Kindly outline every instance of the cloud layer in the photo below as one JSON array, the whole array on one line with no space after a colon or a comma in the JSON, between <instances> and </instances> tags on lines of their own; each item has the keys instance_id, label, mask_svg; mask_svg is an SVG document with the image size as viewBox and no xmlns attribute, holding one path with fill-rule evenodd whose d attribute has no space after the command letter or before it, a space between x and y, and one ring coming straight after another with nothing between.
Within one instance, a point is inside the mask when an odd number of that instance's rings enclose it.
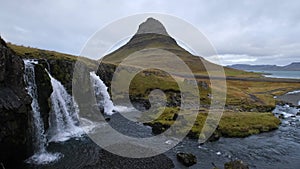
<instances>
[{"instance_id":1,"label":"cloud layer","mask_svg":"<svg viewBox=\"0 0 300 169\"><path fill-rule=\"evenodd\" d=\"M17 44L59 51L78 55L85 43L93 33L114 20L127 16L139 13L152 12L164 13L176 16L185 20L192 24L205 34L215 47L224 64L244 63L257 64L274 64L283 65L300 60L300 10L297 9L300 5L300 1L245 1L201 1L197 0L185 1L177 1L171 0L167 1L153 0L128 1L106 0L92 0L88 1L80 0L76 1L70 0L61 1L57 0L47 1L25 0L20 2L15 0L1 2L0 11L0 32L2 37L6 40ZM213 56L209 57L212 61Z\"/></svg>"}]
</instances>

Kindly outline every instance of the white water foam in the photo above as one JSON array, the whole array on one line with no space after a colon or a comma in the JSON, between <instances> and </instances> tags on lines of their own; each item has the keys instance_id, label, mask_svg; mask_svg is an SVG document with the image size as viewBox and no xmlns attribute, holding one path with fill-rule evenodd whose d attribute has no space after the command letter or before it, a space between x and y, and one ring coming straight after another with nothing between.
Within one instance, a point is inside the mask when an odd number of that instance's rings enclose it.
<instances>
[{"instance_id":1,"label":"white water foam","mask_svg":"<svg viewBox=\"0 0 300 169\"><path fill-rule=\"evenodd\" d=\"M118 105L116 105L115 107L114 105L114 110L121 113L125 113L135 111L137 110L133 107L130 107Z\"/></svg>"},{"instance_id":2,"label":"white water foam","mask_svg":"<svg viewBox=\"0 0 300 169\"><path fill-rule=\"evenodd\" d=\"M57 80L48 72L49 77L50 77L53 90L51 97L52 112L50 116L49 133L48 131L49 142L63 142L75 137L81 137L85 134L93 131L97 127L102 126L98 123L95 123L87 119L79 117L79 109L77 104L72 96L68 94L66 90L62 84Z\"/></svg>"},{"instance_id":3,"label":"white water foam","mask_svg":"<svg viewBox=\"0 0 300 169\"><path fill-rule=\"evenodd\" d=\"M58 161L59 159L63 157L63 154L59 153L52 153L45 152L41 153L37 153L35 154L25 161L27 163L42 165L48 164L54 162Z\"/></svg>"},{"instance_id":4,"label":"white water foam","mask_svg":"<svg viewBox=\"0 0 300 169\"><path fill-rule=\"evenodd\" d=\"M38 105L38 100L37 87L35 79L35 74L34 65L39 63L37 61L31 60L24 60L25 68L25 72L24 76L25 82L27 86L27 90L32 99L31 107L32 107L32 118L33 125L32 123L34 133L33 137L34 155L29 158L25 162L29 163L38 164L47 164L55 161L59 159L62 155L59 153L48 153L46 150L46 145L47 143L45 135L44 125L43 121L41 117L39 103Z\"/></svg>"},{"instance_id":5,"label":"white water foam","mask_svg":"<svg viewBox=\"0 0 300 169\"><path fill-rule=\"evenodd\" d=\"M291 94L295 94L300 93L300 90L295 90L297 91L294 91L286 93L286 94L290 95Z\"/></svg>"},{"instance_id":6,"label":"white water foam","mask_svg":"<svg viewBox=\"0 0 300 169\"><path fill-rule=\"evenodd\" d=\"M73 137L81 137L81 135L85 133L84 132L79 126L78 106L74 100L72 96L69 95L64 87L59 81L52 77L50 73L48 72L49 77L50 77L53 90L53 91L50 97L51 99L51 103L52 109L51 109L49 129L48 135L50 138L49 137L49 142L61 142L66 141Z\"/></svg>"},{"instance_id":7,"label":"white water foam","mask_svg":"<svg viewBox=\"0 0 300 169\"><path fill-rule=\"evenodd\" d=\"M107 90L107 88L103 81L97 76L95 72L90 72L90 79L92 84L94 88L94 90L96 97L101 95L102 97L102 99L101 100L97 99L97 102L98 106L103 106L104 110L104 113L108 115L112 115L114 112L114 107L113 103L110 98L110 96Z\"/></svg>"},{"instance_id":8,"label":"white water foam","mask_svg":"<svg viewBox=\"0 0 300 169\"><path fill-rule=\"evenodd\" d=\"M295 107L291 107L288 105L284 105L282 106L276 105L275 109L273 111L274 114L278 116L280 115L285 119L292 118L290 117L295 117L300 110L300 109Z\"/></svg>"}]
</instances>

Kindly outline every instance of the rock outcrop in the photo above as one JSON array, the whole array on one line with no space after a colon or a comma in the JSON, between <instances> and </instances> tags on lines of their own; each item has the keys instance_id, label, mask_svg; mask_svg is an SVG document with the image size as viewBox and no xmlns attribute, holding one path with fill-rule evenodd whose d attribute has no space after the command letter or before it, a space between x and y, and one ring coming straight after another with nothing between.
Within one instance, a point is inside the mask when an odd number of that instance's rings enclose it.
<instances>
[{"instance_id":1,"label":"rock outcrop","mask_svg":"<svg viewBox=\"0 0 300 169\"><path fill-rule=\"evenodd\" d=\"M35 65L34 70L35 68L35 79L37 87L38 101L40 109L40 113L43 120L45 132L49 127L49 113L51 109L50 97L53 90L52 91L52 86L50 80L50 78L47 73L45 67L45 62L43 61L39 61L39 64Z\"/></svg>"},{"instance_id":2,"label":"rock outcrop","mask_svg":"<svg viewBox=\"0 0 300 169\"><path fill-rule=\"evenodd\" d=\"M249 169L248 165L243 162L244 161L238 160L233 160L235 161L231 161L224 164L224 169Z\"/></svg>"},{"instance_id":3,"label":"rock outcrop","mask_svg":"<svg viewBox=\"0 0 300 169\"><path fill-rule=\"evenodd\" d=\"M184 166L189 167L197 163L197 159L196 156L190 153L177 153L177 157L178 161L180 161Z\"/></svg>"},{"instance_id":4,"label":"rock outcrop","mask_svg":"<svg viewBox=\"0 0 300 169\"><path fill-rule=\"evenodd\" d=\"M136 34L149 34L147 33L159 34L167 36L169 36L165 28L161 22L155 19L150 17L146 21L139 25L139 28Z\"/></svg>"},{"instance_id":5,"label":"rock outcrop","mask_svg":"<svg viewBox=\"0 0 300 169\"><path fill-rule=\"evenodd\" d=\"M30 133L29 128L31 117L30 118L31 105L30 107L31 100L30 96L26 93L25 87L23 75L24 75L24 64L21 58L17 56L9 47L7 47L6 43L0 37L0 106L0 124L1 128L0 133L0 161L5 168L18 168L28 155L30 151L30 143L29 139Z\"/></svg>"}]
</instances>

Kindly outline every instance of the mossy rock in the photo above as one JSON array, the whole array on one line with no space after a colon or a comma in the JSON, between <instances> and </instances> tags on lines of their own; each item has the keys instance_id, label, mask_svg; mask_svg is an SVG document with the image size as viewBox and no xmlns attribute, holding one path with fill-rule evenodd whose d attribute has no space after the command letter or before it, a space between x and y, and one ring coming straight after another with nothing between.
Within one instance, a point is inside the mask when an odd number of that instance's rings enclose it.
<instances>
[{"instance_id":1,"label":"mossy rock","mask_svg":"<svg viewBox=\"0 0 300 169\"><path fill-rule=\"evenodd\" d=\"M184 166L189 167L197 163L197 159L196 156L190 153L186 153L180 152L181 153L177 153L176 158L177 156L178 161L182 163Z\"/></svg>"},{"instance_id":2,"label":"mossy rock","mask_svg":"<svg viewBox=\"0 0 300 169\"><path fill-rule=\"evenodd\" d=\"M235 161L231 161L224 164L224 169L249 169L249 166L242 161L240 160L233 160Z\"/></svg>"}]
</instances>

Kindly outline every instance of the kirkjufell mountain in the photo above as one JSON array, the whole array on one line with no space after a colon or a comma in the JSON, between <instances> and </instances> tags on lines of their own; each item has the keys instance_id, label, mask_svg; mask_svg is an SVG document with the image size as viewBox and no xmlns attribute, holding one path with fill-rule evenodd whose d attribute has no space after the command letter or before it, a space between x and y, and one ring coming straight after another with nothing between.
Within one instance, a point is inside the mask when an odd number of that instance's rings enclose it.
<instances>
[{"instance_id":1,"label":"kirkjufell mountain","mask_svg":"<svg viewBox=\"0 0 300 169\"><path fill-rule=\"evenodd\" d=\"M111 63L118 64L124 59L131 54L135 52L140 51L144 49L154 48L164 50L172 53L176 55L185 62L192 71L194 73L206 74L206 69L208 66L210 70L220 70L221 67L218 65L210 62L206 60L200 56L196 56L192 54L180 46L178 44L174 38L169 35L165 27L160 21L150 17L144 22L139 25L136 33L129 41L129 42L122 46L118 49L102 58L102 61ZM159 64L168 63L169 65L176 64L171 60L167 60L159 59L152 64ZM154 54L151 52L143 52L142 56L149 55L149 57L155 55L160 55L158 54ZM224 68L230 71L233 71L233 69L229 68ZM234 70L238 73L242 71ZM180 68L178 70L180 73Z\"/></svg>"}]
</instances>

